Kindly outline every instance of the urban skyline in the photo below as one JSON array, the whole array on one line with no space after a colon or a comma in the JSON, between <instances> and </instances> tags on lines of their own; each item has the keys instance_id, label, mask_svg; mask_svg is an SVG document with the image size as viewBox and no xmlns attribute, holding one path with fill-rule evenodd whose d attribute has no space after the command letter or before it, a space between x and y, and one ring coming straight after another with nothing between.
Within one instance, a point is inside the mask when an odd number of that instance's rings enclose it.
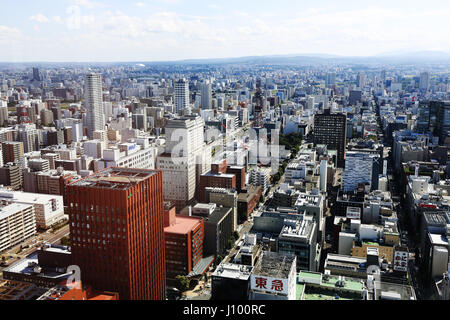
<instances>
[{"instance_id":1,"label":"urban skyline","mask_svg":"<svg viewBox=\"0 0 450 320\"><path fill-rule=\"evenodd\" d=\"M230 1L226 3L178 0L120 1L88 0L42 1L39 6L19 0L24 8L5 3L0 14L0 41L7 49L0 51L0 144L0 300L133 300L184 301L163 303L166 314L221 316L277 316L270 301L295 301L301 306L310 300L399 301L450 300L450 46L446 40L450 7L440 1L343 1ZM229 301L221 310L215 303Z\"/></svg>"}]
</instances>

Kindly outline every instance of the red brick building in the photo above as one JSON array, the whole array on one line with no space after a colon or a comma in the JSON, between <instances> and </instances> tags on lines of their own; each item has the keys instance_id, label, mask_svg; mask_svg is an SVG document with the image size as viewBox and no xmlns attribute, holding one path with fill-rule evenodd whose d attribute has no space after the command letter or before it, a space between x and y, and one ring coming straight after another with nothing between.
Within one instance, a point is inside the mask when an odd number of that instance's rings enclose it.
<instances>
[{"instance_id":1,"label":"red brick building","mask_svg":"<svg viewBox=\"0 0 450 320\"><path fill-rule=\"evenodd\" d=\"M238 202L237 206L238 214L238 220L240 224L246 221L251 213L255 208L259 202L261 198L262 192L262 186L250 186L248 189L238 195Z\"/></svg>"},{"instance_id":2,"label":"red brick building","mask_svg":"<svg viewBox=\"0 0 450 320\"><path fill-rule=\"evenodd\" d=\"M211 164L211 171L214 173L218 174L223 173L227 173L227 169L228 165L227 164L227 160L224 160Z\"/></svg>"},{"instance_id":3,"label":"red brick building","mask_svg":"<svg viewBox=\"0 0 450 320\"><path fill-rule=\"evenodd\" d=\"M119 293L120 298L126 300L164 300L166 289L163 198L162 191L162 172L144 169L109 168L72 183L67 188L69 208L70 235L73 263L80 267L82 282L97 289Z\"/></svg>"},{"instance_id":4,"label":"red brick building","mask_svg":"<svg viewBox=\"0 0 450 320\"><path fill-rule=\"evenodd\" d=\"M208 187L219 188L232 189L236 189L236 175L232 174L222 173L215 173L211 171L207 173L200 176L200 184L199 189L198 200L200 203L204 203L206 199L205 189Z\"/></svg>"},{"instance_id":5,"label":"red brick building","mask_svg":"<svg viewBox=\"0 0 450 320\"><path fill-rule=\"evenodd\" d=\"M226 173L236 175L236 184L237 192L240 193L244 188L245 190L246 182L246 170L244 166L228 166L227 169Z\"/></svg>"},{"instance_id":6,"label":"red brick building","mask_svg":"<svg viewBox=\"0 0 450 320\"><path fill-rule=\"evenodd\" d=\"M165 227L164 231L165 235L166 272L167 280L174 280L179 275L189 275L194 269L196 265L200 262L203 257L204 227L204 218L184 216L175 216L175 207L165 211Z\"/></svg>"}]
</instances>

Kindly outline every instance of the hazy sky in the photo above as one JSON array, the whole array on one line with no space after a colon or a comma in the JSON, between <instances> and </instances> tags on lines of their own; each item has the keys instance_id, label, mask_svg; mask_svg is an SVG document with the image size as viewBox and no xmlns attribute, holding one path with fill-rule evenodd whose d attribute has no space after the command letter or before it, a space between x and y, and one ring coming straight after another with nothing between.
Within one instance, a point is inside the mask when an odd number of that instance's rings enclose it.
<instances>
[{"instance_id":1,"label":"hazy sky","mask_svg":"<svg viewBox=\"0 0 450 320\"><path fill-rule=\"evenodd\" d=\"M199 58L216 58L258 55L320 53L354 56L366 56L395 51L411 51L434 50L450 52L450 22L450 2L446 0L287 0L208 0L143 0L135 1L113 0L16 0L12 1L1 1L0 24L0 61L154 61Z\"/></svg>"}]
</instances>

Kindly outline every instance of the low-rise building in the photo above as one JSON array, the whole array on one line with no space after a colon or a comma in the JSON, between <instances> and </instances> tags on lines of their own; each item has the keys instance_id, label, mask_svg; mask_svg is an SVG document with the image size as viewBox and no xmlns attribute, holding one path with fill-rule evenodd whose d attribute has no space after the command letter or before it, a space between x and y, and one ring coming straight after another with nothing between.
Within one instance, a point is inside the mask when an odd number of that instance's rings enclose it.
<instances>
[{"instance_id":1,"label":"low-rise building","mask_svg":"<svg viewBox=\"0 0 450 320\"><path fill-rule=\"evenodd\" d=\"M212 300L232 300L243 301L248 300L250 285L250 278L253 267L251 266L226 263L221 263L216 269L212 275Z\"/></svg>"},{"instance_id":2,"label":"low-rise building","mask_svg":"<svg viewBox=\"0 0 450 320\"><path fill-rule=\"evenodd\" d=\"M9 191L4 189L0 189L0 202L3 204L12 204L14 203L30 205L34 206L35 219L37 227L42 229L46 229L68 217L64 213L63 197L56 195L48 195L15 191Z\"/></svg>"},{"instance_id":3,"label":"low-rise building","mask_svg":"<svg viewBox=\"0 0 450 320\"><path fill-rule=\"evenodd\" d=\"M31 204L11 203L0 208L0 253L17 245L36 234L36 225L34 208Z\"/></svg>"},{"instance_id":4,"label":"low-rise building","mask_svg":"<svg viewBox=\"0 0 450 320\"><path fill-rule=\"evenodd\" d=\"M253 269L250 279L250 300L296 300L296 257L293 255L282 254L268 251L264 251Z\"/></svg>"}]
</instances>

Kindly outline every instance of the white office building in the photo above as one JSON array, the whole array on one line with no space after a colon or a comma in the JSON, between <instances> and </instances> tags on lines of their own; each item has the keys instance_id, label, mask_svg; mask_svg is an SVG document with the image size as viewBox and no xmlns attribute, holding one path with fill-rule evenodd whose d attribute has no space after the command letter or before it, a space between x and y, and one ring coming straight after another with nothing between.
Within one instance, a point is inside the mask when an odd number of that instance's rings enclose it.
<instances>
[{"instance_id":1,"label":"white office building","mask_svg":"<svg viewBox=\"0 0 450 320\"><path fill-rule=\"evenodd\" d=\"M58 222L67 217L64 213L63 197L58 195L50 195L15 191L11 191L4 189L0 189L0 202L2 205L15 204L21 204L32 205L34 209L36 225L38 228L47 229Z\"/></svg>"},{"instance_id":2,"label":"white office building","mask_svg":"<svg viewBox=\"0 0 450 320\"><path fill-rule=\"evenodd\" d=\"M103 109L102 82L102 78L100 74L91 73L86 75L85 80L85 100L87 112L88 130L88 134L91 139L93 136L93 132L99 130L104 130L105 124Z\"/></svg>"},{"instance_id":3,"label":"white office building","mask_svg":"<svg viewBox=\"0 0 450 320\"><path fill-rule=\"evenodd\" d=\"M368 186L369 190L370 190L372 182L372 175L373 169L374 155L366 153L354 152L347 152L346 157L345 163L344 184L344 191L353 191L357 189L359 184L363 183Z\"/></svg>"},{"instance_id":4,"label":"white office building","mask_svg":"<svg viewBox=\"0 0 450 320\"><path fill-rule=\"evenodd\" d=\"M157 169L163 170L163 192L165 200L174 202L178 208L188 204L195 197L197 170L198 167L201 172L207 171L207 166L198 163L202 157L204 150L204 122L202 118L197 116L188 116L168 121L166 127L166 144L165 153L157 157Z\"/></svg>"}]
</instances>

